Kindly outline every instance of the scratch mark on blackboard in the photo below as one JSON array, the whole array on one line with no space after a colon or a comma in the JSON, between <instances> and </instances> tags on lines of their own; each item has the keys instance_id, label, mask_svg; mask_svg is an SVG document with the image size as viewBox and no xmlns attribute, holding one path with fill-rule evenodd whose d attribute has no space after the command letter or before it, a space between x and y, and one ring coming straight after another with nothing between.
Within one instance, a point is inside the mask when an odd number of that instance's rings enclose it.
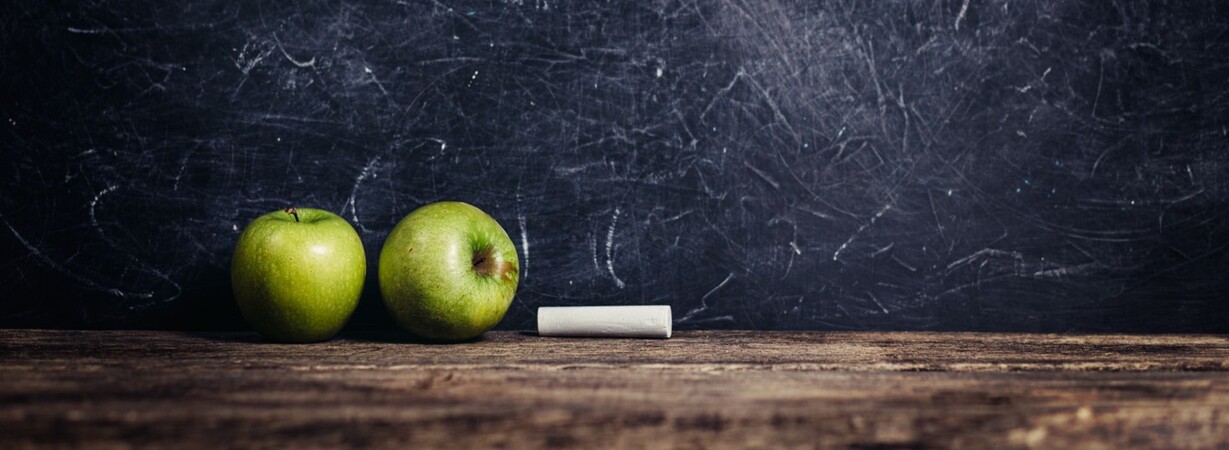
<instances>
[{"instance_id":1,"label":"scratch mark on blackboard","mask_svg":"<svg viewBox=\"0 0 1229 450\"><path fill-rule=\"evenodd\" d=\"M105 28L95 29L84 29L72 27L68 27L67 30L68 32L80 34L100 34L108 32L109 30Z\"/></svg>"},{"instance_id":2,"label":"scratch mark on blackboard","mask_svg":"<svg viewBox=\"0 0 1229 450\"><path fill-rule=\"evenodd\" d=\"M96 216L96 207L102 197L107 194L116 190L119 186L112 185L98 192L93 198L90 203L89 212L90 219L93 226L99 233L101 235L105 238L105 235L102 230Z\"/></svg>"},{"instance_id":3,"label":"scratch mark on blackboard","mask_svg":"<svg viewBox=\"0 0 1229 450\"><path fill-rule=\"evenodd\" d=\"M24 238L6 219L0 219L10 231L13 235L31 254L48 267L58 272L65 274L79 283L89 288L105 292L120 298L135 298L148 299L153 297L153 292L128 292L112 287L105 286L89 278L72 271L60 264L56 262L45 254L38 248Z\"/></svg>"},{"instance_id":4,"label":"scratch mark on blackboard","mask_svg":"<svg viewBox=\"0 0 1229 450\"><path fill-rule=\"evenodd\" d=\"M193 154L196 150L196 147L193 147L187 152L181 160L179 169L174 178L173 191L178 191L179 189L181 179L184 174L190 160Z\"/></svg>"},{"instance_id":5,"label":"scratch mark on blackboard","mask_svg":"<svg viewBox=\"0 0 1229 450\"><path fill-rule=\"evenodd\" d=\"M726 278L701 297L701 305L698 307L691 310L682 317L677 320L678 324L692 319L697 314L704 311L708 308L707 299L731 281L734 276L734 272L730 272Z\"/></svg>"},{"instance_id":6,"label":"scratch mark on blackboard","mask_svg":"<svg viewBox=\"0 0 1229 450\"><path fill-rule=\"evenodd\" d=\"M931 208L932 216L934 220L936 225L936 229L941 239L946 241L946 237L944 233L944 228L942 223L937 212L937 208L932 194L930 191L927 191L927 195Z\"/></svg>"},{"instance_id":7,"label":"scratch mark on blackboard","mask_svg":"<svg viewBox=\"0 0 1229 450\"><path fill-rule=\"evenodd\" d=\"M1128 144L1131 138L1130 136L1126 136L1112 145L1107 145L1105 149L1101 152L1094 162L1088 177L1090 178L1096 176L1098 168L1107 155L1115 150Z\"/></svg>"},{"instance_id":8,"label":"scratch mark on blackboard","mask_svg":"<svg viewBox=\"0 0 1229 450\"><path fill-rule=\"evenodd\" d=\"M703 121L705 116L708 114L716 102L733 88L739 79L745 75L744 70L740 67L738 71L727 85L721 89L717 91L699 116L700 120Z\"/></svg>"},{"instance_id":9,"label":"scratch mark on blackboard","mask_svg":"<svg viewBox=\"0 0 1229 450\"><path fill-rule=\"evenodd\" d=\"M598 253L597 254L596 236L592 236L589 240L592 255L592 259L595 271L596 272L600 272L602 268L599 262Z\"/></svg>"},{"instance_id":10,"label":"scratch mark on blackboard","mask_svg":"<svg viewBox=\"0 0 1229 450\"><path fill-rule=\"evenodd\" d=\"M251 48L252 41L248 41L240 51L238 56L233 62L236 68L238 68L246 78L250 71L272 52L269 48L257 51L254 57L248 55L249 50L256 50Z\"/></svg>"},{"instance_id":11,"label":"scratch mark on blackboard","mask_svg":"<svg viewBox=\"0 0 1229 450\"><path fill-rule=\"evenodd\" d=\"M852 317L852 315L840 304L838 300L835 304L836 308L840 310L846 317Z\"/></svg>"},{"instance_id":12,"label":"scratch mark on blackboard","mask_svg":"<svg viewBox=\"0 0 1229 450\"><path fill-rule=\"evenodd\" d=\"M991 248L985 248L957 260L947 265L948 270L954 269L955 267L973 262L976 259L983 256L994 256L1009 257L1018 261L1023 261L1023 256L1020 252L1014 251L1007 251Z\"/></svg>"},{"instance_id":13,"label":"scratch mark on blackboard","mask_svg":"<svg viewBox=\"0 0 1229 450\"><path fill-rule=\"evenodd\" d=\"M345 214L347 207L351 213L351 217L355 224L364 232L368 231L362 224L357 214L356 197L361 185L363 181L371 176L375 167L379 162L383 155L378 155L370 160L355 179L350 196L346 204L342 207L340 213Z\"/></svg>"},{"instance_id":14,"label":"scratch mark on blackboard","mask_svg":"<svg viewBox=\"0 0 1229 450\"><path fill-rule=\"evenodd\" d=\"M1105 62L1103 57L1100 64L1098 83L1094 101L1091 112L1093 118L1096 118L1097 111L1099 104L1099 100L1101 96L1103 83L1104 79L1104 68Z\"/></svg>"},{"instance_id":15,"label":"scratch mark on blackboard","mask_svg":"<svg viewBox=\"0 0 1229 450\"><path fill-rule=\"evenodd\" d=\"M772 97L771 93L765 88L757 82L753 76L748 76L747 79L750 85L755 88L757 92L761 95L768 106L773 111L774 115L796 140L799 140L799 134L790 123L782 112L777 103Z\"/></svg>"},{"instance_id":16,"label":"scratch mark on blackboard","mask_svg":"<svg viewBox=\"0 0 1229 450\"><path fill-rule=\"evenodd\" d=\"M277 36L274 32L273 37L278 47L279 51L283 54L286 59L296 66L302 68L313 67L316 62L314 55L310 60L303 62L299 61L290 56Z\"/></svg>"},{"instance_id":17,"label":"scratch mark on blackboard","mask_svg":"<svg viewBox=\"0 0 1229 450\"><path fill-rule=\"evenodd\" d=\"M487 60L485 58L457 56L459 57L453 57L429 59L416 62L417 65L422 66L436 64L449 64L463 62L483 62Z\"/></svg>"},{"instance_id":18,"label":"scratch mark on blackboard","mask_svg":"<svg viewBox=\"0 0 1229 450\"><path fill-rule=\"evenodd\" d=\"M890 314L889 310L885 307L873 293L874 292L867 291L867 294L870 299L882 310L884 314Z\"/></svg>"},{"instance_id":19,"label":"scratch mark on blackboard","mask_svg":"<svg viewBox=\"0 0 1229 450\"><path fill-rule=\"evenodd\" d=\"M237 99L243 87L249 79L249 75L250 71L272 52L272 49L265 49L257 51L256 56L252 57L247 54L251 48L252 41L249 40L239 52L238 57L232 60L235 67L239 69L243 76L231 93L231 99Z\"/></svg>"},{"instance_id":20,"label":"scratch mark on blackboard","mask_svg":"<svg viewBox=\"0 0 1229 450\"><path fill-rule=\"evenodd\" d=\"M369 75L371 79L374 83L385 96L389 95L388 91L385 88L375 75L373 71L368 67L364 67L364 71Z\"/></svg>"},{"instance_id":21,"label":"scratch mark on blackboard","mask_svg":"<svg viewBox=\"0 0 1229 450\"><path fill-rule=\"evenodd\" d=\"M523 212L518 212L518 221L520 232L522 252L525 260L521 268L521 273L523 278L528 276L530 261L530 247L527 232L526 218Z\"/></svg>"},{"instance_id":22,"label":"scratch mark on blackboard","mask_svg":"<svg viewBox=\"0 0 1229 450\"><path fill-rule=\"evenodd\" d=\"M611 223L608 229L605 247L606 255L606 265L608 271L618 288L623 289L625 284L616 274L614 270L613 253L613 244L615 228L621 211L620 207L616 207L611 219Z\"/></svg>"},{"instance_id":23,"label":"scratch mark on blackboard","mask_svg":"<svg viewBox=\"0 0 1229 450\"><path fill-rule=\"evenodd\" d=\"M895 242L891 242L886 246L877 250L870 255L873 257L878 256L890 250L894 246Z\"/></svg>"},{"instance_id":24,"label":"scratch mark on blackboard","mask_svg":"<svg viewBox=\"0 0 1229 450\"><path fill-rule=\"evenodd\" d=\"M1044 278L1058 278L1078 275L1087 272L1098 265L1097 263L1087 263L1074 266L1056 268L1052 269L1042 270L1035 271L1032 275L1033 277Z\"/></svg>"},{"instance_id":25,"label":"scratch mark on blackboard","mask_svg":"<svg viewBox=\"0 0 1229 450\"><path fill-rule=\"evenodd\" d=\"M767 174L761 170L753 166L744 159L743 165L754 172L758 176L774 188L779 190L781 185L773 179Z\"/></svg>"},{"instance_id":26,"label":"scratch mark on blackboard","mask_svg":"<svg viewBox=\"0 0 1229 450\"><path fill-rule=\"evenodd\" d=\"M961 23L964 19L968 10L970 4L970 0L964 0L960 10L954 24L954 28L958 31Z\"/></svg>"},{"instance_id":27,"label":"scratch mark on blackboard","mask_svg":"<svg viewBox=\"0 0 1229 450\"><path fill-rule=\"evenodd\" d=\"M691 214L696 210L692 209L689 209L683 212L662 220L662 223L667 223L675 221L687 216Z\"/></svg>"},{"instance_id":28,"label":"scratch mark on blackboard","mask_svg":"<svg viewBox=\"0 0 1229 450\"><path fill-rule=\"evenodd\" d=\"M778 36L785 33L773 33L766 29L759 19L748 12L746 8L734 1L725 2L739 13L764 36L767 41L775 50L775 54L781 61L789 73L795 74L798 72L789 52L786 47L782 42L782 38L787 39L793 38L793 36ZM776 22L771 18L765 19L771 23ZM792 128L787 125L791 132ZM772 105L774 109L776 105Z\"/></svg>"},{"instance_id":29,"label":"scratch mark on blackboard","mask_svg":"<svg viewBox=\"0 0 1229 450\"><path fill-rule=\"evenodd\" d=\"M886 129L885 108L885 96L883 92L877 69L874 62L873 51L873 47L864 41L860 35L855 35L856 43L860 46L864 47L862 54L867 64L872 78L872 82L876 90L877 98L880 111L880 125L886 135L887 133Z\"/></svg>"},{"instance_id":30,"label":"scratch mark on blackboard","mask_svg":"<svg viewBox=\"0 0 1229 450\"><path fill-rule=\"evenodd\" d=\"M437 138L425 138L426 140L434 142L440 145L440 147L437 153L428 157L427 156L427 160L434 160L439 157L443 156L445 151L447 148L447 142L441 139Z\"/></svg>"},{"instance_id":31,"label":"scratch mark on blackboard","mask_svg":"<svg viewBox=\"0 0 1229 450\"><path fill-rule=\"evenodd\" d=\"M866 229L873 224L889 210L891 209L891 204L885 204L869 221L858 228L834 253L832 259L835 261L839 260L840 254Z\"/></svg>"}]
</instances>

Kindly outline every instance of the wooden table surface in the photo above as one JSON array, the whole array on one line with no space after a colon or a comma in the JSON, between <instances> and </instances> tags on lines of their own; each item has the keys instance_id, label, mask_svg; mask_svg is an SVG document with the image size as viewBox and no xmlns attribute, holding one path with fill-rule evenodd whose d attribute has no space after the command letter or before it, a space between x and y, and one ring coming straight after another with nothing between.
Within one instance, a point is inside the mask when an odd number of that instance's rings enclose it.
<instances>
[{"instance_id":1,"label":"wooden table surface","mask_svg":"<svg viewBox=\"0 0 1229 450\"><path fill-rule=\"evenodd\" d=\"M992 448L1193 448L1229 446L1229 338L1213 335L1075 335L944 333L680 332L670 340L545 339L528 333L492 332L479 342L438 346L401 340L398 335L353 335L313 345L267 344L248 334L0 330L0 448L58 446L215 448L234 447L369 446L407 448L546 447L584 448L935 447Z\"/></svg>"}]
</instances>

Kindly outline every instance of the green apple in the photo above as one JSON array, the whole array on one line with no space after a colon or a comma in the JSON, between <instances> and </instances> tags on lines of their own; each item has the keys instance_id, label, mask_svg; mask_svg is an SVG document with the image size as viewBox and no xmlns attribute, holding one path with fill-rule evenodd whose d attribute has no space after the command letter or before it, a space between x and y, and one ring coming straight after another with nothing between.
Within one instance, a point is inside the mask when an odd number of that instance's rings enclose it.
<instances>
[{"instance_id":1,"label":"green apple","mask_svg":"<svg viewBox=\"0 0 1229 450\"><path fill-rule=\"evenodd\" d=\"M421 207L402 219L387 238L380 255L378 271L379 287L386 306L399 324L412 333L429 339L455 341L474 338L491 329L503 318L513 299L519 280L519 263L513 242L497 221L476 207L462 202L438 202Z\"/></svg>"},{"instance_id":2,"label":"green apple","mask_svg":"<svg viewBox=\"0 0 1229 450\"><path fill-rule=\"evenodd\" d=\"M316 342L330 339L343 327L357 306L363 286L366 272L366 259L362 242L352 226L339 216L324 210L288 208L263 215L249 223L240 236L232 259L231 278L235 298L246 321L267 339L285 342Z\"/></svg>"}]
</instances>

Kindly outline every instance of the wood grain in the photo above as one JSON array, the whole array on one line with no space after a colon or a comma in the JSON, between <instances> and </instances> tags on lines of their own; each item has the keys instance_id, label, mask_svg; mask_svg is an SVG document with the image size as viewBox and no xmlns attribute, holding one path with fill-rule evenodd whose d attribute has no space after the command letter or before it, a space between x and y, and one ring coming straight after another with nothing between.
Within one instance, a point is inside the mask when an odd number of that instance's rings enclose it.
<instances>
[{"instance_id":1,"label":"wood grain","mask_svg":"<svg viewBox=\"0 0 1229 450\"><path fill-rule=\"evenodd\" d=\"M417 448L532 447L598 448L927 447L987 448L1128 447L1201 448L1229 445L1229 339L1206 335L1071 335L932 333L681 332L671 340L554 339L513 332L494 332L477 342L443 345L402 340L398 335L356 335L314 345L267 344L248 334L0 330L0 447L284 447L347 446Z\"/></svg>"}]
</instances>

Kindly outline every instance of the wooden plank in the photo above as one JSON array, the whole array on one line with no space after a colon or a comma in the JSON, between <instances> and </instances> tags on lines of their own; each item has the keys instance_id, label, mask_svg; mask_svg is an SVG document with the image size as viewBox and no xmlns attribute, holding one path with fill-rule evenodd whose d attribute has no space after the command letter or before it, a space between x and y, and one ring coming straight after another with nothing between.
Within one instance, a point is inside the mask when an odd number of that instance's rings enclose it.
<instances>
[{"instance_id":1,"label":"wooden plank","mask_svg":"<svg viewBox=\"0 0 1229 450\"><path fill-rule=\"evenodd\" d=\"M243 333L190 334L165 332L0 330L0 358L15 360L47 360L68 359L79 365L94 360L140 360L142 364L179 364L185 360L200 364L224 358L226 363L239 362L247 366L268 366L302 369L318 366L349 365L524 366L565 368L665 366L672 369L717 370L964 371L1229 371L1229 338L1218 335L1083 335L1037 334L891 332L798 332L682 331L670 340L626 340L542 338L524 332L491 332L478 342L444 345L417 343L400 334L362 334L311 345L262 343L255 335Z\"/></svg>"},{"instance_id":2,"label":"wooden plank","mask_svg":"<svg viewBox=\"0 0 1229 450\"><path fill-rule=\"evenodd\" d=\"M1220 336L1049 335L954 333L815 333L683 332L671 340L546 339L515 332L490 333L483 341L456 345L437 345L400 341L397 335L360 335L314 345L264 344L245 334L0 330L0 448L31 446L287 447L310 446L367 446L408 448L533 447L707 448L896 446L915 447L1211 447L1229 444L1229 341Z\"/></svg>"}]
</instances>

